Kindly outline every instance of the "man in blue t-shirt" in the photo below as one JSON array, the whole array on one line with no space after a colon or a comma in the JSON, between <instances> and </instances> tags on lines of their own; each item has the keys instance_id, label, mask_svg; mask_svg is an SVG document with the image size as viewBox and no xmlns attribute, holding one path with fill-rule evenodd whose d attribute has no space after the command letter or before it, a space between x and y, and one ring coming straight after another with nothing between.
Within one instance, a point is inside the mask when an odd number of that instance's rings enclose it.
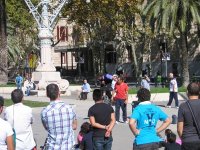
<instances>
[{"instance_id":1,"label":"man in blue t-shirt","mask_svg":"<svg viewBox=\"0 0 200 150\"><path fill-rule=\"evenodd\" d=\"M19 73L15 79L15 81L17 88L18 89L22 89L22 87L23 79L20 75Z\"/></svg>"},{"instance_id":2,"label":"man in blue t-shirt","mask_svg":"<svg viewBox=\"0 0 200 150\"><path fill-rule=\"evenodd\" d=\"M140 101L139 105L135 108L132 114L129 122L129 126L132 132L135 136L135 140L133 145L133 149L135 150L140 149L145 149L149 150L154 149L158 149L159 147L159 142L163 140L158 136L159 133L165 129L170 125L171 121L167 115L158 107L154 105L149 101L150 99L150 91L144 88L142 88L138 91L137 95L138 97L138 101ZM157 122L158 120L163 121L162 125L160 127L156 128Z\"/></svg>"}]
</instances>

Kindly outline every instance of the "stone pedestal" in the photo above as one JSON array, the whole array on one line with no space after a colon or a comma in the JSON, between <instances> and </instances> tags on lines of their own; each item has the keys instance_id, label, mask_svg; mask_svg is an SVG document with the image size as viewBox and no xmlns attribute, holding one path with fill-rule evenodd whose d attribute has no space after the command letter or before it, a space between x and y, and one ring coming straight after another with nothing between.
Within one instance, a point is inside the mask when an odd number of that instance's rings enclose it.
<instances>
[{"instance_id":1,"label":"stone pedestal","mask_svg":"<svg viewBox=\"0 0 200 150\"><path fill-rule=\"evenodd\" d=\"M49 84L54 83L58 85L60 89L60 91L65 92L66 92L66 91L69 86L69 82L67 80L63 79L61 79L60 72L33 72L32 75L32 80L36 85L36 89L39 90L46 90L46 86Z\"/></svg>"}]
</instances>

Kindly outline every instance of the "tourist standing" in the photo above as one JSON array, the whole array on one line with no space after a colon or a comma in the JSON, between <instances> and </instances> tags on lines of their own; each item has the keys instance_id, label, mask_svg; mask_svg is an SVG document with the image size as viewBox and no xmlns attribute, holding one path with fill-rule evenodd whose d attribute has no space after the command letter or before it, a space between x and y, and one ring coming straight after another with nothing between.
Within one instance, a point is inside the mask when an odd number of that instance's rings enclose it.
<instances>
[{"instance_id":1,"label":"tourist standing","mask_svg":"<svg viewBox=\"0 0 200 150\"><path fill-rule=\"evenodd\" d=\"M115 73L112 77L112 81L111 86L113 91L115 87L115 83L116 84L118 79L118 75L116 74Z\"/></svg>"},{"instance_id":2,"label":"tourist standing","mask_svg":"<svg viewBox=\"0 0 200 150\"><path fill-rule=\"evenodd\" d=\"M91 124L93 128L93 142L94 150L111 150L112 148L112 144L113 140L112 135L112 130L115 124L115 117L113 108L111 106L104 103L103 102L102 98L102 94L101 90L97 89L95 89L93 93L93 98L95 102L95 104L91 107L90 108L88 112L88 116Z\"/></svg>"},{"instance_id":3,"label":"tourist standing","mask_svg":"<svg viewBox=\"0 0 200 150\"><path fill-rule=\"evenodd\" d=\"M158 135L160 132L164 130L170 125L171 121L167 115L158 107L150 103L150 91L144 88L143 88L138 91L137 95L138 97L138 101L140 101L139 105L135 108L132 114L130 119L129 124L130 129L135 136L135 139L133 143L133 149L136 150L144 150L142 149L149 150L154 150L158 149L160 145L158 142L163 141ZM156 127L158 120L159 120L163 122L160 127Z\"/></svg>"},{"instance_id":4,"label":"tourist standing","mask_svg":"<svg viewBox=\"0 0 200 150\"><path fill-rule=\"evenodd\" d=\"M150 80L147 75L144 75L144 76L141 81L141 88L145 88L149 90L150 92L150 83L149 85Z\"/></svg>"},{"instance_id":5,"label":"tourist standing","mask_svg":"<svg viewBox=\"0 0 200 150\"><path fill-rule=\"evenodd\" d=\"M17 74L17 78L16 76L15 81L17 88L18 89L22 89L22 85L23 81L22 75L21 77L20 74Z\"/></svg>"},{"instance_id":6,"label":"tourist standing","mask_svg":"<svg viewBox=\"0 0 200 150\"><path fill-rule=\"evenodd\" d=\"M45 146L46 149L51 150L71 150L75 143L74 136L74 131L72 130L76 130L77 126L76 114L75 113L73 109L70 105L66 105L63 101L60 100L60 94L59 90L58 85L54 84L49 84L46 88L47 97L51 98L50 99L50 103L47 107L42 110L41 115L41 119L44 127L48 134Z\"/></svg>"},{"instance_id":7,"label":"tourist standing","mask_svg":"<svg viewBox=\"0 0 200 150\"><path fill-rule=\"evenodd\" d=\"M6 108L4 115L4 119L7 121L8 121L15 131L16 135L16 150L29 150L33 149L36 145L35 141L34 141L32 128L33 120L32 110L30 107L26 106L22 103L23 97L23 92L19 89L15 89L11 94L11 98L14 104Z\"/></svg>"},{"instance_id":8,"label":"tourist standing","mask_svg":"<svg viewBox=\"0 0 200 150\"><path fill-rule=\"evenodd\" d=\"M178 96L178 87L176 79L173 74L174 73L170 73L169 76L170 80L169 89L170 91L169 95L169 99L168 103L166 107L169 108L171 108L171 104L174 98L175 100L175 107L178 108L179 107Z\"/></svg>"},{"instance_id":9,"label":"tourist standing","mask_svg":"<svg viewBox=\"0 0 200 150\"><path fill-rule=\"evenodd\" d=\"M178 113L178 119L177 130L178 134L182 141L182 145L181 146L182 150L199 150L200 148L200 134L198 130L197 125L198 125L200 129L200 121L199 117L200 113L200 104L199 95L200 89L198 84L193 82L194 83L190 83L187 87L187 91L188 101L185 102L180 105ZM193 112L194 116L193 118L192 112ZM195 121L194 119L195 116Z\"/></svg>"},{"instance_id":10,"label":"tourist standing","mask_svg":"<svg viewBox=\"0 0 200 150\"><path fill-rule=\"evenodd\" d=\"M13 135L14 134L11 126L8 122L3 120L3 119L0 118L0 130L1 128L0 133L0 149L3 150L14 150L14 146ZM3 97L0 96L0 114L2 113L4 104L4 100Z\"/></svg>"},{"instance_id":11,"label":"tourist standing","mask_svg":"<svg viewBox=\"0 0 200 150\"><path fill-rule=\"evenodd\" d=\"M120 108L122 109L123 117L123 121L121 122L128 123L127 120L127 111L128 95L128 86L125 82L124 84L124 78L120 76L119 78L118 76L118 80L116 84L115 83L115 88L113 93L113 97L115 98L111 98L114 100L115 106L115 113L116 121L117 125L119 123L120 115Z\"/></svg>"}]
</instances>

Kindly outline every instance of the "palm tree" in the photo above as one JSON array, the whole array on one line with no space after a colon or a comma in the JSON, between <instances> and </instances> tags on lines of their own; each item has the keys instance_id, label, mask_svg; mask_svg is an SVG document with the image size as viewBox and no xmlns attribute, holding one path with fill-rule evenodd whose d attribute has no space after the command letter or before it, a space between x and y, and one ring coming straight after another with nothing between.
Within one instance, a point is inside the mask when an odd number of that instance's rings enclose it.
<instances>
[{"instance_id":1,"label":"palm tree","mask_svg":"<svg viewBox=\"0 0 200 150\"><path fill-rule=\"evenodd\" d=\"M181 42L181 48L182 48L181 52L182 56L181 55L182 62L181 60L182 72L183 86L187 86L189 82L188 58L188 57L187 36L192 24L199 24L200 26L200 1L198 0L151 0L153 1L149 1L144 10L144 15L148 18L150 23L155 30L156 32L160 32L162 30L169 31L169 35L171 36L175 36L174 32L176 31L179 33Z\"/></svg>"},{"instance_id":2,"label":"palm tree","mask_svg":"<svg viewBox=\"0 0 200 150\"><path fill-rule=\"evenodd\" d=\"M7 43L6 26L6 19L5 0L0 0L0 84L3 84L7 83L8 79L7 74Z\"/></svg>"}]
</instances>

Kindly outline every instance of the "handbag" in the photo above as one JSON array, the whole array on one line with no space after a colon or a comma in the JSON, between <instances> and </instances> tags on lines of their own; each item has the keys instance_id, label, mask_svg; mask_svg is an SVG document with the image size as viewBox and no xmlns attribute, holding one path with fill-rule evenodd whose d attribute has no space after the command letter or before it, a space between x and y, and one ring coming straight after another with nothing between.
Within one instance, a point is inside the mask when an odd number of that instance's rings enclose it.
<instances>
[{"instance_id":1,"label":"handbag","mask_svg":"<svg viewBox=\"0 0 200 150\"><path fill-rule=\"evenodd\" d=\"M200 139L200 129L196 119L195 115L193 111L190 103L189 100L185 103L187 104L189 109L191 113L196 127L197 131L197 133Z\"/></svg>"}]
</instances>

